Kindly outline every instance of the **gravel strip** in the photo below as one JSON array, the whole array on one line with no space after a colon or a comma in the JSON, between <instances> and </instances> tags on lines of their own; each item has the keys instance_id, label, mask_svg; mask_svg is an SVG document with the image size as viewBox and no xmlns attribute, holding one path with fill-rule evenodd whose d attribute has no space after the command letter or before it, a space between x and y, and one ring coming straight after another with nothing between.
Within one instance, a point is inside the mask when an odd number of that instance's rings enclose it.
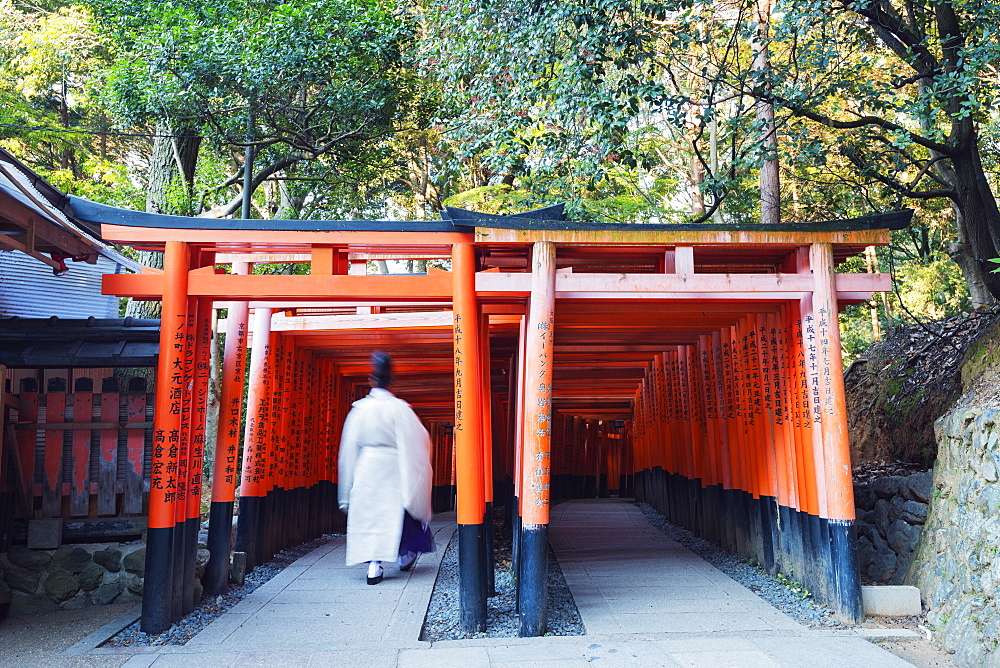
<instances>
[{"instance_id":1,"label":"gravel strip","mask_svg":"<svg viewBox=\"0 0 1000 668\"><path fill-rule=\"evenodd\" d=\"M426 615L420 639L426 641L453 640L477 637L504 638L519 636L520 623L516 607L516 589L511 566L510 536L495 519L494 549L496 556L495 578L497 595L487 598L487 626L485 634L466 634L459 629L459 581L457 533L452 537L443 556ZM554 553L549 549L547 579L547 636L585 635L585 631L581 617Z\"/></svg>"},{"instance_id":2,"label":"gravel strip","mask_svg":"<svg viewBox=\"0 0 1000 668\"><path fill-rule=\"evenodd\" d=\"M316 548L343 534L330 534L282 551L275 555L273 559L254 568L245 578L243 585L231 585L226 593L215 597L206 597L185 617L160 634L148 634L141 631L139 621L130 625L103 643L101 647L127 647L142 646L183 645L222 614L233 607L246 596L271 579L285 568Z\"/></svg>"},{"instance_id":3,"label":"gravel strip","mask_svg":"<svg viewBox=\"0 0 1000 668\"><path fill-rule=\"evenodd\" d=\"M732 554L684 529L671 524L647 503L637 504L651 525L690 550L740 584L746 587L775 607L801 623L814 626L843 627L841 623L830 618L832 611L814 602L811 595L807 595L795 585L790 586L738 556Z\"/></svg>"}]
</instances>

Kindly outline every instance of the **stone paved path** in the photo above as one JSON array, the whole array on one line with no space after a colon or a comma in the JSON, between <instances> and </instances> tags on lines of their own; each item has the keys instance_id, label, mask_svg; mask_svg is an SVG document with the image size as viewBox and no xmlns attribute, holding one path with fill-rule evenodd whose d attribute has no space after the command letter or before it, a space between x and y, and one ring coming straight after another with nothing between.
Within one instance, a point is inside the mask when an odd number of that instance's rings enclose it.
<instances>
[{"instance_id":1,"label":"stone paved path","mask_svg":"<svg viewBox=\"0 0 1000 668\"><path fill-rule=\"evenodd\" d=\"M616 500L571 501L553 508L550 540L581 612L587 636L421 642L418 638L442 551L454 530L454 515L443 515L435 520L439 554L423 556L410 574L388 569L385 581L374 588L364 584L364 568L343 566L343 539L335 540L300 559L210 625L184 647L151 648L130 658L124 665L130 668L197 668L201 666L381 666L406 668L459 666L463 668L617 666L794 667L891 667L911 665L851 632L808 630L649 525L633 504ZM89 654L123 653L98 647Z\"/></svg>"}]
</instances>

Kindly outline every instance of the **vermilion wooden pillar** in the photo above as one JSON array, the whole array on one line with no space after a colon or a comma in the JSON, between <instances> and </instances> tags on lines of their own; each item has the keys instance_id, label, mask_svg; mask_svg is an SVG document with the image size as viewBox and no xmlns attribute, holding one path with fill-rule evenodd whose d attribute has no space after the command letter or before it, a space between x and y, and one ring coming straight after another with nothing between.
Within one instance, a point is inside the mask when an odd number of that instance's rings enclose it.
<instances>
[{"instance_id":1,"label":"vermilion wooden pillar","mask_svg":"<svg viewBox=\"0 0 1000 668\"><path fill-rule=\"evenodd\" d=\"M480 339L481 343L480 358L481 409L480 413L481 421L484 498L484 511L485 519L483 528L485 589L487 597L495 595L495 588L493 518L493 396L491 384L491 359L488 315L482 315L480 319Z\"/></svg>"},{"instance_id":2,"label":"vermilion wooden pillar","mask_svg":"<svg viewBox=\"0 0 1000 668\"><path fill-rule=\"evenodd\" d=\"M213 312L211 300L199 299L196 306L191 336L193 345L193 364L190 409L191 418L188 457L189 461L186 491L186 509L184 527L183 590L182 615L188 614L197 603L195 595L196 562L200 525L201 497L203 478L204 448L210 374L210 347L212 343L212 330ZM199 264L213 261L209 258L203 257Z\"/></svg>"},{"instance_id":3,"label":"vermilion wooden pillar","mask_svg":"<svg viewBox=\"0 0 1000 668\"><path fill-rule=\"evenodd\" d=\"M836 593L830 603L839 619L852 623L860 622L864 617L857 557L854 502L839 326L832 248L831 243L813 243L810 249L810 263L815 281L812 303L812 312L815 322L818 364L817 381L824 470L817 470L817 479L822 473L826 486L826 514L822 517L827 521L830 540L830 558L835 578L831 584Z\"/></svg>"},{"instance_id":4,"label":"vermilion wooden pillar","mask_svg":"<svg viewBox=\"0 0 1000 668\"><path fill-rule=\"evenodd\" d=\"M485 563L483 544L485 511L482 414L483 398L480 378L481 360L480 320L475 291L475 250L473 244L455 244L453 250L454 371L455 413L454 430L456 455L457 517L459 538L460 625L465 633L478 633L485 630L486 620Z\"/></svg>"},{"instance_id":5,"label":"vermilion wooden pillar","mask_svg":"<svg viewBox=\"0 0 1000 668\"><path fill-rule=\"evenodd\" d=\"M261 517L261 503L268 490L266 470L267 438L271 418L270 407L269 385L266 371L273 362L270 358L272 354L270 340L271 308L257 308L254 312L252 349L248 380L246 431L243 443L243 456L240 486L240 510L238 519L235 550L246 554L248 570L255 566Z\"/></svg>"},{"instance_id":6,"label":"vermilion wooden pillar","mask_svg":"<svg viewBox=\"0 0 1000 668\"><path fill-rule=\"evenodd\" d=\"M187 285L190 252L187 244L182 242L167 242L165 247L162 307L152 450L144 589L140 630L151 634L164 632L171 624L172 600L175 594L173 583L173 536L176 525L175 511L177 478L174 472L177 465L177 440L180 436L181 400L185 380L181 371L186 343Z\"/></svg>"},{"instance_id":7,"label":"vermilion wooden pillar","mask_svg":"<svg viewBox=\"0 0 1000 668\"><path fill-rule=\"evenodd\" d=\"M520 631L521 637L532 637L544 634L546 617L547 529L549 524L552 396L553 340L555 325L555 245L551 242L540 241L534 243L532 254L533 268L526 340L524 396L524 445L522 469L522 523L520 535L520 576L518 580Z\"/></svg>"},{"instance_id":8,"label":"vermilion wooden pillar","mask_svg":"<svg viewBox=\"0 0 1000 668\"><path fill-rule=\"evenodd\" d=\"M248 302L229 302L228 310L216 448L212 479L212 497L209 521L208 548L211 554L202 581L206 594L217 595L226 592L228 582L233 510L238 469L242 413L243 390L245 385L246 346L248 330ZM249 263L234 262L232 268L234 274L249 275Z\"/></svg>"}]
</instances>

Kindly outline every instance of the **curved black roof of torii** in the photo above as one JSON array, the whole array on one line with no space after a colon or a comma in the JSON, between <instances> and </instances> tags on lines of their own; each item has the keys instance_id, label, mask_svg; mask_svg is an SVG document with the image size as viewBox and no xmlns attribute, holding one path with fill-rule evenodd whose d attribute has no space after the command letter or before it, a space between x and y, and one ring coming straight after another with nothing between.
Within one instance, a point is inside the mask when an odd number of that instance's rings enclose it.
<instances>
[{"instance_id":1,"label":"curved black roof of torii","mask_svg":"<svg viewBox=\"0 0 1000 668\"><path fill-rule=\"evenodd\" d=\"M912 209L869 215L855 218L810 222L784 222L777 225L698 223L660 224L639 224L571 221L564 219L564 204L559 204L513 215L496 215L479 213L447 206L440 221L410 221L235 219L206 218L147 213L100 204L71 195L69 199L75 217L91 223L138 227L203 230L341 231L458 232L468 232L475 228L556 230L707 231L765 231L826 232L889 229L902 229L908 226L913 214Z\"/></svg>"}]
</instances>

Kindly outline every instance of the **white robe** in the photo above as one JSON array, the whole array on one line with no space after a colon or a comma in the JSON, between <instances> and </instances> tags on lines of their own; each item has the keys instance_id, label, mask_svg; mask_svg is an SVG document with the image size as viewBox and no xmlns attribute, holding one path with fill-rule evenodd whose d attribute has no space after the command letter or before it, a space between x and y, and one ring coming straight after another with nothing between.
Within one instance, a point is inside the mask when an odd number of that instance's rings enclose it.
<instances>
[{"instance_id":1,"label":"white robe","mask_svg":"<svg viewBox=\"0 0 1000 668\"><path fill-rule=\"evenodd\" d=\"M394 561L398 556L404 509L420 522L428 523L432 516L431 498L432 478L429 435L409 405L385 389L373 388L367 397L355 402L345 421L340 447L338 471L338 500L340 507L348 512L346 555L347 566L375 560Z\"/></svg>"}]
</instances>

